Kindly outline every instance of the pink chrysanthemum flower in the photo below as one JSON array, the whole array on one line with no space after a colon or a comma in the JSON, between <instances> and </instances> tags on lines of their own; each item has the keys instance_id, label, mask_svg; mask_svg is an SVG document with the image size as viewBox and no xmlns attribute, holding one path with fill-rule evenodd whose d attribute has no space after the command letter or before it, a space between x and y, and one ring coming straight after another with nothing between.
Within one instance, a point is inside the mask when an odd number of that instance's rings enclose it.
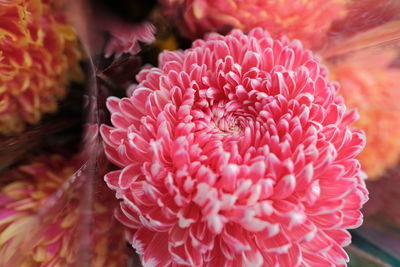
<instances>
[{"instance_id":1,"label":"pink chrysanthemum flower","mask_svg":"<svg viewBox=\"0 0 400 267\"><path fill-rule=\"evenodd\" d=\"M67 202L55 213L47 210L48 214L43 216L44 208L59 195L57 191L80 166L80 160L76 157L69 160L58 155L36 157L32 162L20 166L2 174L0 178L2 185L0 189L0 266L30 266L41 267L72 266L81 266L80 261L82 241L88 244L86 239L80 235L80 226L87 221L82 221L82 195L72 191ZM127 258L124 248L123 234L120 228L112 228L110 221L112 214L105 204L93 201L93 224L91 228L89 247L84 247L90 259L86 259L95 267L122 267ZM38 218L40 213L44 219Z\"/></svg>"},{"instance_id":2,"label":"pink chrysanthemum flower","mask_svg":"<svg viewBox=\"0 0 400 267\"><path fill-rule=\"evenodd\" d=\"M165 52L160 55L158 68L144 69L137 77L139 84L130 97L121 99L110 97L107 102L113 127L103 125L101 129L106 153L109 159L121 169L107 174L104 180L122 202L116 217L129 229L129 240L140 255L144 266L344 266L349 258L341 247L349 244L350 236L346 229L358 227L363 220L359 210L368 197L359 163L355 158L362 149L365 142L363 133L348 126L358 118L354 111L348 112L341 98L337 96L338 84L327 81L325 70L308 50L304 50L299 42L290 42L285 38L274 40L259 27L246 35L237 29L226 36L211 34L204 40L197 40L187 51Z\"/></svg>"},{"instance_id":3,"label":"pink chrysanthemum flower","mask_svg":"<svg viewBox=\"0 0 400 267\"><path fill-rule=\"evenodd\" d=\"M345 5L348 0L315 0L311 1L297 0L282 0L278 1L264 0L221 0L217 1L213 0L160 0L164 7L164 11L167 16L177 20L177 25L183 34L190 38L196 38L201 37L204 33L214 31L223 31L229 28L237 28L247 32L255 27L262 27L269 32L274 38L278 37L283 33L289 37L302 40L307 47L319 45L334 20L342 18L345 13Z\"/></svg>"}]
</instances>

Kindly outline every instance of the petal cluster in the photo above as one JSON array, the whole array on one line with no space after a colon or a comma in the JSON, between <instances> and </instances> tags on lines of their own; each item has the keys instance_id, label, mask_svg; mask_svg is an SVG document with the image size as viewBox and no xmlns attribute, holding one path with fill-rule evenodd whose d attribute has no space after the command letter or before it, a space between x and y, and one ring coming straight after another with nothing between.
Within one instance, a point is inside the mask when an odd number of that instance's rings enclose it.
<instances>
[{"instance_id":1,"label":"petal cluster","mask_svg":"<svg viewBox=\"0 0 400 267\"><path fill-rule=\"evenodd\" d=\"M274 40L259 27L246 35L236 29L226 36L211 34L204 40L196 40L190 49L183 51L165 52L160 55L158 68L144 69L136 76L139 83L130 97L119 99L111 96L107 102L113 127L102 125L101 131L107 157L121 169L107 173L104 179L120 200L117 218L127 227L129 240L140 255L144 266L344 266L348 258L342 247L349 244L350 236L346 229L358 227L363 220L359 210L368 197L357 157L365 143L364 133L348 127L357 119L356 112L347 110L342 98L337 96L338 85L327 80L326 70L309 50L304 50L300 42L290 42L285 38Z\"/></svg>"},{"instance_id":2,"label":"petal cluster","mask_svg":"<svg viewBox=\"0 0 400 267\"><path fill-rule=\"evenodd\" d=\"M307 47L319 45L324 36L329 29L333 21L343 17L345 13L345 5L348 0L315 0L311 1L297 0L269 1L271 0L221 0L217 1L213 0L162 0L166 14L172 18L177 18L177 23L183 34L191 38L201 37L204 33L214 31L223 31L230 28L236 28L247 32L255 27L261 27L270 32L273 37L278 37L283 33L289 37L302 40Z\"/></svg>"},{"instance_id":3,"label":"petal cluster","mask_svg":"<svg viewBox=\"0 0 400 267\"><path fill-rule=\"evenodd\" d=\"M0 266L24 266L39 266L43 267L62 266L79 266L80 245L85 241L80 240L78 228L81 224L82 213L80 208L82 196L72 191L67 203L55 213L48 209L44 215L44 207L48 207L49 201L54 201L60 196L57 192L72 174L78 169L80 161L76 157L69 160L57 155L50 156L39 156L26 165L22 165L1 175L2 186L0 190ZM93 207L94 214L91 241L93 248L84 247L89 250L91 266L99 267L106 266L121 266L126 259L124 252L124 245L122 233L118 228L112 230L109 221L111 213L102 203L94 202ZM109 240L114 240L113 244Z\"/></svg>"},{"instance_id":4,"label":"petal cluster","mask_svg":"<svg viewBox=\"0 0 400 267\"><path fill-rule=\"evenodd\" d=\"M10 1L2 1L0 5L0 134L14 134L22 131L26 122L32 124L38 122L42 114L55 111L57 107L57 101L66 95L66 86L70 78L78 79L81 74L78 63L80 55L75 34L72 28L68 26L61 15L52 10L53 1L35 0L14 0Z\"/></svg>"},{"instance_id":5,"label":"petal cluster","mask_svg":"<svg viewBox=\"0 0 400 267\"><path fill-rule=\"evenodd\" d=\"M341 92L348 106L352 108L357 108L360 115L360 120L356 122L355 126L365 131L368 142L365 148L359 157L364 170L367 174L369 179L378 179L388 168L396 166L400 159L400 101L400 86L398 82L398 77L400 77L400 68L391 65L397 59L397 52L387 48L387 50L378 54L374 52L359 52L336 61L330 64L330 74L332 78L340 82L342 88Z\"/></svg>"}]
</instances>

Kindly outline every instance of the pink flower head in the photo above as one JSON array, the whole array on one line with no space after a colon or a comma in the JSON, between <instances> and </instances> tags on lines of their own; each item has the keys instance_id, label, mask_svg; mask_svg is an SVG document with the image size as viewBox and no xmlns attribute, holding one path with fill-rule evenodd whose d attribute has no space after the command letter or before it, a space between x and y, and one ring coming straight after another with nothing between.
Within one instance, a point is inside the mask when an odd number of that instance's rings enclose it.
<instances>
[{"instance_id":1,"label":"pink flower head","mask_svg":"<svg viewBox=\"0 0 400 267\"><path fill-rule=\"evenodd\" d=\"M109 24L105 25L105 27L110 33L111 37L106 46L105 51L105 56L109 57L114 54L116 58L120 57L123 53L128 53L132 55L135 55L140 52L140 47L139 42L148 43L146 44L153 42L155 39L155 28L152 24L148 22L144 22L140 24L134 25L126 24L122 22L114 20L109 20Z\"/></svg>"},{"instance_id":2,"label":"pink flower head","mask_svg":"<svg viewBox=\"0 0 400 267\"><path fill-rule=\"evenodd\" d=\"M310 1L298 0L282 0L278 1L272 0L193 0L160 0L164 5L164 12L167 16L177 20L177 25L183 34L190 38L196 38L201 37L204 33L214 31L223 31L229 28L237 28L247 32L253 28L259 26L269 31L273 38L280 36L282 32L291 38L301 39L306 46L314 46L319 45L330 27L333 21L342 18L345 14L345 5L348 0L314 0Z\"/></svg>"},{"instance_id":3,"label":"pink flower head","mask_svg":"<svg viewBox=\"0 0 400 267\"><path fill-rule=\"evenodd\" d=\"M246 35L236 29L226 36L211 34L204 40L197 40L187 51L165 52L160 55L158 68L146 69L137 74L138 85L129 98L109 98L107 103L113 127L103 125L101 129L106 153L109 159L122 169L106 174L105 181L122 202L116 216L129 230L129 240L140 255L145 266L345 266L348 257L342 247L349 244L350 236L346 229L358 227L363 220L359 210L368 197L359 163L355 158L362 149L365 142L363 132L348 127L357 117L355 111L347 112L341 97L337 96L338 84L327 81L326 71L308 50L304 50L298 41L290 42L285 38L275 40L258 27Z\"/></svg>"}]
</instances>

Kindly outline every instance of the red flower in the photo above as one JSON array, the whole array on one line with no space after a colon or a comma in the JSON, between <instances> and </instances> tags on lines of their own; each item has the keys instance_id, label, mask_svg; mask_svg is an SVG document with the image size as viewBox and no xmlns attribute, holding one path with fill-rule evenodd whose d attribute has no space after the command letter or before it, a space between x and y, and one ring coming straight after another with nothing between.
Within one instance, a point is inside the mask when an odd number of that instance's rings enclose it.
<instances>
[{"instance_id":1,"label":"red flower","mask_svg":"<svg viewBox=\"0 0 400 267\"><path fill-rule=\"evenodd\" d=\"M358 227L363 220L359 210L368 197L359 163L355 158L363 148L365 141L363 133L348 127L358 118L354 111L347 111L341 97L337 96L338 85L327 80L326 71L308 50L304 50L299 42L290 42L285 38L274 40L262 29L254 29L247 36L237 29L226 36L211 34L204 40L197 40L187 51L165 52L160 55L159 68L144 69L137 77L139 84L129 98L109 98L107 103L113 127L103 125L101 129L106 153L109 159L121 169L107 174L104 180L122 202L116 217L129 229L129 240L141 256L144 266L345 266L348 257L342 247L349 244L350 236L346 229Z\"/></svg>"}]
</instances>

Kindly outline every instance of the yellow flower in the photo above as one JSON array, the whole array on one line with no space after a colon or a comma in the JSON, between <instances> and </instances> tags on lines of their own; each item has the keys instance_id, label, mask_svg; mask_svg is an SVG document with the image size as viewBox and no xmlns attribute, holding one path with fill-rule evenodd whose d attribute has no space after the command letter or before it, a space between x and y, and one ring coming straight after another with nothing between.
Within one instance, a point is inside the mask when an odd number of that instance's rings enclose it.
<instances>
[{"instance_id":1,"label":"yellow flower","mask_svg":"<svg viewBox=\"0 0 400 267\"><path fill-rule=\"evenodd\" d=\"M34 124L39 121L43 113L51 113L57 109L57 101L63 98L66 94L66 87L70 79L80 79L82 74L78 63L81 56L78 48L76 36L73 29L67 25L64 17L52 9L52 1L36 0L10 0L1 2L0 9L0 134L8 135L22 132L26 123Z\"/></svg>"},{"instance_id":2,"label":"yellow flower","mask_svg":"<svg viewBox=\"0 0 400 267\"><path fill-rule=\"evenodd\" d=\"M0 190L0 266L41 266L52 267L77 266L88 264L97 267L124 266L127 259L124 249L125 245L123 234L120 228L113 224L113 212L107 205L110 201L93 200L89 202L91 213L87 214L87 204L80 190L72 183L68 190L60 190L67 187L69 179L79 167L79 160L75 158L68 160L58 155L36 157L33 162L7 172L0 177L0 181L9 181Z\"/></svg>"}]
</instances>

